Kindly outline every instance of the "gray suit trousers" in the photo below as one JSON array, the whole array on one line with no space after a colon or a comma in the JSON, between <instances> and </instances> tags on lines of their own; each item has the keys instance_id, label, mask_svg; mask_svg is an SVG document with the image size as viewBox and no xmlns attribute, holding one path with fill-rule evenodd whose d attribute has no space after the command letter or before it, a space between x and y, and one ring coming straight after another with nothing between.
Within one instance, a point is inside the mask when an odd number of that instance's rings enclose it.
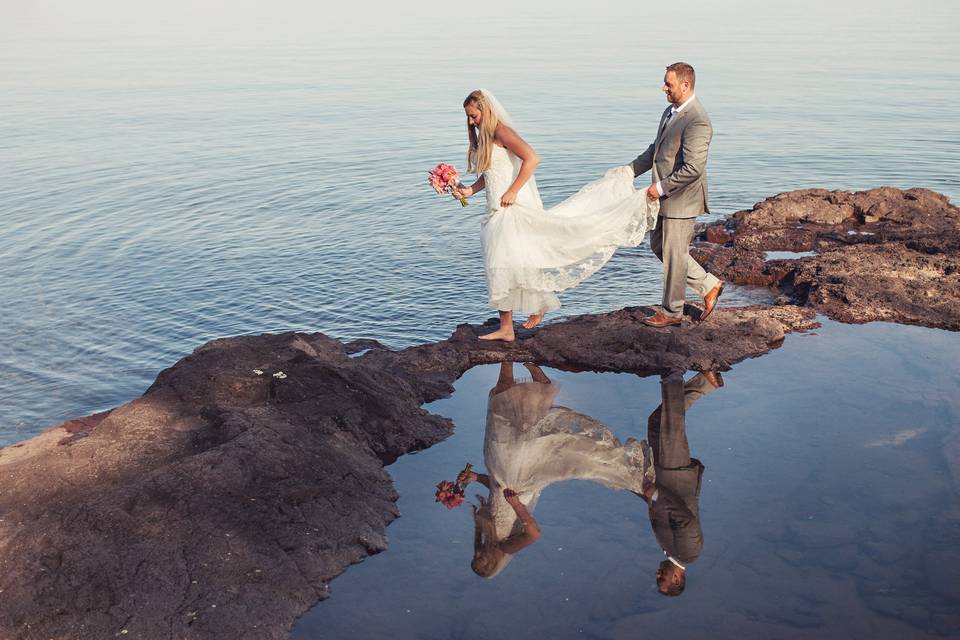
<instances>
[{"instance_id":1,"label":"gray suit trousers","mask_svg":"<svg viewBox=\"0 0 960 640\"><path fill-rule=\"evenodd\" d=\"M716 390L701 373L684 383L682 376L676 374L661 378L661 404L648 418L648 441L652 450L656 472L656 485L661 494L649 510L653 530L660 545L670 555L685 563L695 561L699 556L704 543L699 516L699 497L704 467L700 461L691 457L686 432L685 415L688 408L700 398Z\"/></svg>"},{"instance_id":2,"label":"gray suit trousers","mask_svg":"<svg viewBox=\"0 0 960 640\"><path fill-rule=\"evenodd\" d=\"M720 282L714 275L707 272L689 255L689 246L694 234L695 218L666 218L660 215L650 237L651 250L663 264L664 284L662 302L663 314L674 317L682 317L687 286L692 287L702 298Z\"/></svg>"},{"instance_id":3,"label":"gray suit trousers","mask_svg":"<svg viewBox=\"0 0 960 640\"><path fill-rule=\"evenodd\" d=\"M652 449L658 474L663 470L685 470L699 465L691 457L686 432L685 416L688 408L701 398L717 390L703 375L699 374L685 382L679 374L661 377L661 405L650 416L648 422L648 441ZM682 483L667 487L679 495L700 493L695 487L686 486Z\"/></svg>"}]
</instances>

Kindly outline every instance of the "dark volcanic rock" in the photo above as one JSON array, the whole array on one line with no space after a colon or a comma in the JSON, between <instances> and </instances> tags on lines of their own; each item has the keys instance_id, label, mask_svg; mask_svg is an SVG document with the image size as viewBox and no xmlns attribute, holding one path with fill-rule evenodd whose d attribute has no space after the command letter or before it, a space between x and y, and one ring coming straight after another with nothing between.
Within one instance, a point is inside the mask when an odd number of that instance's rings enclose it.
<instances>
[{"instance_id":1,"label":"dark volcanic rock","mask_svg":"<svg viewBox=\"0 0 960 640\"><path fill-rule=\"evenodd\" d=\"M803 190L778 195L706 228L692 254L710 270L736 283L777 286L797 304L810 306L835 319L847 322L886 320L960 331L960 211L946 197L928 190L883 188L856 193L820 190ZM817 255L788 260L766 260L765 251L815 251Z\"/></svg>"},{"instance_id":2,"label":"dark volcanic rock","mask_svg":"<svg viewBox=\"0 0 960 640\"><path fill-rule=\"evenodd\" d=\"M644 328L638 319L650 310L633 309L572 319L533 331L514 345L479 343L476 327L462 325L449 340L393 352L370 340L345 345L319 334L285 334L215 340L161 374L143 396L112 411L61 425L31 440L0 450L0 638L284 638L296 617L328 593L328 582L349 565L386 548L385 527L397 515L396 494L383 465L397 456L435 443L448 436L453 424L420 408L423 403L451 394L453 381L472 365L510 359L535 361L556 367L650 373L687 369L720 369L778 346L786 332L814 327L811 311L790 306L773 308L719 309L707 323L672 330Z\"/></svg>"}]
</instances>

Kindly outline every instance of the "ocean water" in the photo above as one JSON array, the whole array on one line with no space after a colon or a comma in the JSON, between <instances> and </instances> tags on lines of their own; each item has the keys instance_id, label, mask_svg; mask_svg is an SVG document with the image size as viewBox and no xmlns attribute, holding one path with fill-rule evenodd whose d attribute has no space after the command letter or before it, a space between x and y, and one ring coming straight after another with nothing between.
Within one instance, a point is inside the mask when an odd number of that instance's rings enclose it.
<instances>
[{"instance_id":1,"label":"ocean water","mask_svg":"<svg viewBox=\"0 0 960 640\"><path fill-rule=\"evenodd\" d=\"M715 130L709 165L712 217L729 214L782 191L807 187L862 189L885 185L929 188L960 197L960 86L956 79L960 10L953 2L811 2L788 8L760 2L684 3L682 12L636 2L596 2L563 7L550 3L459 5L371 2L358 6L300 2L66 2L0 3L0 294L5 311L0 332L0 445L28 437L65 419L116 406L141 394L160 371L213 337L287 330L321 331L343 339L370 337L396 347L447 337L458 323L488 318L478 236L482 196L465 209L427 189L424 172L441 160L464 167L465 137L461 98L481 85L497 93L542 159L538 179L546 204L556 203L608 168L628 162L650 142L665 101L659 89L664 65L682 58L698 68L697 93L711 115ZM621 252L594 278L563 297L565 315L658 302L661 268L645 245ZM754 300L766 292L734 290L724 304Z\"/></svg>"}]
</instances>

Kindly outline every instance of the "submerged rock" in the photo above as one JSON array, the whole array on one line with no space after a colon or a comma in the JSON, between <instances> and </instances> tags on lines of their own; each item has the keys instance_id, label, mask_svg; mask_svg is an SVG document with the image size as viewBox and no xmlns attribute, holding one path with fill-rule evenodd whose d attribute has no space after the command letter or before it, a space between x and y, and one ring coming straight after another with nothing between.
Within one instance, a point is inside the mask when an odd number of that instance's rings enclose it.
<instances>
[{"instance_id":1,"label":"submerged rock","mask_svg":"<svg viewBox=\"0 0 960 640\"><path fill-rule=\"evenodd\" d=\"M422 404L452 394L452 382L471 366L505 360L530 360L560 368L655 373L689 369L720 369L778 346L787 332L815 327L812 311L789 306L770 308L718 309L707 324L687 323L678 330L645 328L638 320L652 310L636 308L566 320L522 335L515 345L480 343L475 326L461 325L449 340L393 352L370 340L345 345L321 334L290 333L214 340L162 373L142 397L104 414L69 422L26 442L0 449L0 638L104 638L122 635L147 638L285 638L295 618L328 594L328 582L351 564L386 548L385 526L397 516L396 493L383 465L404 453L424 448L447 437L453 424L420 408Z\"/></svg>"},{"instance_id":2,"label":"submerged rock","mask_svg":"<svg viewBox=\"0 0 960 640\"><path fill-rule=\"evenodd\" d=\"M960 211L945 196L923 189L880 188L862 192L825 191L820 189L796 191L776 196L703 229L700 242L690 253L709 270L736 283L776 286L796 304L810 306L836 320L853 323L884 320L960 331ZM783 260L767 260L765 251L815 251L815 255Z\"/></svg>"}]
</instances>

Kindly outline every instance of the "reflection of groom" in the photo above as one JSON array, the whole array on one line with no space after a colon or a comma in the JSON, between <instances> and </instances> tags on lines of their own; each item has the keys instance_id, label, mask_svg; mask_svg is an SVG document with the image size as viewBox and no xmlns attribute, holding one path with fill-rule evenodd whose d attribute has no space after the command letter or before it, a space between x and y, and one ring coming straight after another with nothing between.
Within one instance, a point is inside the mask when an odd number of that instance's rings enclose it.
<instances>
[{"instance_id":1,"label":"reflection of groom","mask_svg":"<svg viewBox=\"0 0 960 640\"><path fill-rule=\"evenodd\" d=\"M691 458L685 428L685 411L697 400L715 390L723 384L718 373L704 372L698 374L685 383L679 374L662 378L661 383L662 404L650 415L648 422L648 440L653 452L656 476L656 485L644 487L643 497L648 501L650 522L657 540L667 557L660 565L656 573L658 590L665 595L676 596L683 592L685 581L685 572L689 564L699 557L703 544L703 539L699 517L699 494L704 465L695 458Z\"/></svg>"},{"instance_id":2,"label":"reflection of groom","mask_svg":"<svg viewBox=\"0 0 960 640\"><path fill-rule=\"evenodd\" d=\"M643 320L648 326L663 327L681 324L687 285L692 288L704 299L704 309L700 316L701 322L711 313L723 289L723 282L703 269L689 254L689 244L693 236L695 219L700 213L708 212L706 163L712 132L711 122L703 106L694 94L695 72L689 64L678 62L667 67L663 89L671 105L663 112L654 142L631 163L636 177L652 169L652 183L647 192L649 199L660 199L659 217L650 238L651 249L663 263L664 283L661 311Z\"/></svg>"}]
</instances>

